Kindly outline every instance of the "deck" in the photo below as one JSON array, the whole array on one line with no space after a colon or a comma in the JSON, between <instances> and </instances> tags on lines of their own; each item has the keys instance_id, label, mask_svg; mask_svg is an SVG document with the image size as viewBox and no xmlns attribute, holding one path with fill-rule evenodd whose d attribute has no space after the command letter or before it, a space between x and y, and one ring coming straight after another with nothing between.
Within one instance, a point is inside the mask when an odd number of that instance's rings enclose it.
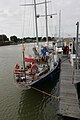
<instances>
[{"instance_id":1,"label":"deck","mask_svg":"<svg viewBox=\"0 0 80 120\"><path fill-rule=\"evenodd\" d=\"M62 59L61 69L60 78L60 97L59 108L58 115L69 117L74 118L80 119L80 110L78 102L77 89L76 91L75 84L73 83L79 82L80 78L79 72L75 72L75 69L74 72L74 76L73 73L73 68L70 64L68 57L64 56L63 55L61 59ZM75 74L76 73L78 74Z\"/></svg>"}]
</instances>

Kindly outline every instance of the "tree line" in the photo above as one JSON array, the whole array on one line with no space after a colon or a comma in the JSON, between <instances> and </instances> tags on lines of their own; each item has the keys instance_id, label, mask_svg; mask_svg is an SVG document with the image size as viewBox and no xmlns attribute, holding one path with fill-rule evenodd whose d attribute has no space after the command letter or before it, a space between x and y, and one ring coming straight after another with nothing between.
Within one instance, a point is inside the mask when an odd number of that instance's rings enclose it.
<instances>
[{"instance_id":1,"label":"tree line","mask_svg":"<svg viewBox=\"0 0 80 120\"><path fill-rule=\"evenodd\" d=\"M29 43L32 42L36 42L36 37L30 37L18 38L18 37L14 35L10 37L10 40L5 34L1 34L3 35L0 35L0 42L7 42L20 43L25 42ZM46 41L46 37L41 38L43 37L38 37L39 42L43 42ZM53 37L54 38L49 37L48 36L49 41L53 41L51 40L55 38Z\"/></svg>"}]
</instances>

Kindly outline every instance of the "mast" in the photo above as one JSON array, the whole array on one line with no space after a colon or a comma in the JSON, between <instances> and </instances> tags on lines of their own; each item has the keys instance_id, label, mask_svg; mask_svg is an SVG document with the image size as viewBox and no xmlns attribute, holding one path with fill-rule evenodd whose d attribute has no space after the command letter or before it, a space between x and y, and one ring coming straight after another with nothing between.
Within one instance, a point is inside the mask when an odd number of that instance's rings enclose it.
<instances>
[{"instance_id":1,"label":"mast","mask_svg":"<svg viewBox=\"0 0 80 120\"><path fill-rule=\"evenodd\" d=\"M37 22L37 18L36 5L36 0L34 0L34 4L35 14L35 19L36 31L36 35L37 47L39 45L38 40L38 31Z\"/></svg>"},{"instance_id":2,"label":"mast","mask_svg":"<svg viewBox=\"0 0 80 120\"><path fill-rule=\"evenodd\" d=\"M25 51L23 47L22 54L23 52L23 67L25 73L25 55L24 51ZM24 45L22 46L24 47Z\"/></svg>"},{"instance_id":3,"label":"mast","mask_svg":"<svg viewBox=\"0 0 80 120\"><path fill-rule=\"evenodd\" d=\"M45 2L36 3L36 0L34 0L34 4L25 4L21 5L22 6L33 6L34 5L35 15L35 21L36 33L36 37L37 45L39 45L38 38L38 28L37 21L37 17L43 17L45 16L46 24L46 39L48 45L48 22L46 21L48 21L47 17L49 16L56 15L58 14L53 14L47 15L47 3L52 2L50 1L46 2L46 0L45 1ZM40 15L42 16L37 16L36 5L43 4L45 3L45 15Z\"/></svg>"},{"instance_id":4,"label":"mast","mask_svg":"<svg viewBox=\"0 0 80 120\"><path fill-rule=\"evenodd\" d=\"M30 6L34 5L35 15L35 21L36 31L36 35L37 47L39 45L38 40L38 34L37 21L37 16L36 7L37 3L36 5L36 0L34 0L34 4L24 4L20 6ZM24 55L25 47L23 42L22 41L22 46L23 52L22 50L23 56L23 63L24 73L25 71L25 53ZM23 30L24 32L24 27ZM40 2L39 4L41 4ZM25 19L25 16L24 17Z\"/></svg>"},{"instance_id":5,"label":"mast","mask_svg":"<svg viewBox=\"0 0 80 120\"><path fill-rule=\"evenodd\" d=\"M35 15L35 21L36 33L36 37L37 45L39 45L38 40L38 33L37 20L37 16L36 5L43 4L45 2L39 3L36 4L36 0L34 0L34 4L24 4L20 5L21 6L33 6L34 5Z\"/></svg>"},{"instance_id":6,"label":"mast","mask_svg":"<svg viewBox=\"0 0 80 120\"><path fill-rule=\"evenodd\" d=\"M59 37L60 47L61 45L61 9L59 12Z\"/></svg>"},{"instance_id":7,"label":"mast","mask_svg":"<svg viewBox=\"0 0 80 120\"><path fill-rule=\"evenodd\" d=\"M47 5L48 1L47 3L46 0L45 1L45 14L46 26L46 37L47 45L49 45L48 36L48 16L58 15L55 13L56 14L52 14L48 15L47 12ZM51 2L50 0L49 2ZM43 14L42 16L44 16ZM51 16L51 18L52 18L52 17Z\"/></svg>"},{"instance_id":8,"label":"mast","mask_svg":"<svg viewBox=\"0 0 80 120\"><path fill-rule=\"evenodd\" d=\"M45 13L46 25L46 40L48 45L48 26L47 19L48 21L47 16L47 4L46 0L45 1Z\"/></svg>"}]
</instances>

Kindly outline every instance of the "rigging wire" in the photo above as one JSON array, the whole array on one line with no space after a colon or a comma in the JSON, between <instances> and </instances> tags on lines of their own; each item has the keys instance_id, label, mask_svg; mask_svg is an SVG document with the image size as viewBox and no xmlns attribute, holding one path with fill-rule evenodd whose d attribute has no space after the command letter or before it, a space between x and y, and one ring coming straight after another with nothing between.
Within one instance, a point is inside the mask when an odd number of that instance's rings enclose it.
<instances>
[{"instance_id":1,"label":"rigging wire","mask_svg":"<svg viewBox=\"0 0 80 120\"><path fill-rule=\"evenodd\" d=\"M23 22L22 29L23 27L22 32L22 38L24 38L24 34L25 24L25 16L26 6L24 6L23 17ZM24 0L25 5L26 4L26 0Z\"/></svg>"},{"instance_id":2,"label":"rigging wire","mask_svg":"<svg viewBox=\"0 0 80 120\"><path fill-rule=\"evenodd\" d=\"M35 19L34 15L35 17L34 9L33 7L33 36L35 36L35 23L34 25L35 21ZM32 1L33 3L35 2L33 1Z\"/></svg>"},{"instance_id":3,"label":"rigging wire","mask_svg":"<svg viewBox=\"0 0 80 120\"><path fill-rule=\"evenodd\" d=\"M49 32L51 37L53 37L53 16L51 15L49 19ZM52 14L52 4L48 4L48 6L50 13L48 14ZM52 3L52 2L51 1L51 3Z\"/></svg>"},{"instance_id":4,"label":"rigging wire","mask_svg":"<svg viewBox=\"0 0 80 120\"><path fill-rule=\"evenodd\" d=\"M39 18L39 20L40 32L41 35L40 36L42 37L44 33L42 32L44 31L43 28L43 24L42 26L43 23L41 18Z\"/></svg>"},{"instance_id":5,"label":"rigging wire","mask_svg":"<svg viewBox=\"0 0 80 120\"><path fill-rule=\"evenodd\" d=\"M35 16L34 9L33 7L33 18L32 24L33 28L32 26L33 37L35 37L35 23L34 25L35 21L35 17L34 16ZM34 48L35 46L35 40L34 42ZM33 3L35 2L33 1L32 1Z\"/></svg>"},{"instance_id":6,"label":"rigging wire","mask_svg":"<svg viewBox=\"0 0 80 120\"><path fill-rule=\"evenodd\" d=\"M42 19L44 19L39 17L39 25L40 31L39 29L40 33L39 35L42 37L43 35L41 34L44 34L43 23L44 23ZM41 4L39 7L39 14L42 14L43 8Z\"/></svg>"},{"instance_id":7,"label":"rigging wire","mask_svg":"<svg viewBox=\"0 0 80 120\"><path fill-rule=\"evenodd\" d=\"M29 12L29 20L28 18L29 22L28 27L29 27L28 32L29 37L32 36L33 32L33 24L34 20L33 15L34 15L33 11L34 13L33 6L31 6L31 10L29 7L30 14ZM33 0L30 2L33 3Z\"/></svg>"}]
</instances>

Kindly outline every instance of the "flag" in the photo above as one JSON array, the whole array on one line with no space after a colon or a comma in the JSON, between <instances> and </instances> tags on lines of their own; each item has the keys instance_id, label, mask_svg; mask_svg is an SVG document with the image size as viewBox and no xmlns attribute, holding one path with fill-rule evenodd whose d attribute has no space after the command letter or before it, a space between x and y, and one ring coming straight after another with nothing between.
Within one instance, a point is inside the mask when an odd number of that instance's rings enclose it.
<instances>
[{"instance_id":1,"label":"flag","mask_svg":"<svg viewBox=\"0 0 80 120\"><path fill-rule=\"evenodd\" d=\"M31 62L36 63L38 61L35 59L30 57L28 58L29 57L25 58L25 62Z\"/></svg>"}]
</instances>

